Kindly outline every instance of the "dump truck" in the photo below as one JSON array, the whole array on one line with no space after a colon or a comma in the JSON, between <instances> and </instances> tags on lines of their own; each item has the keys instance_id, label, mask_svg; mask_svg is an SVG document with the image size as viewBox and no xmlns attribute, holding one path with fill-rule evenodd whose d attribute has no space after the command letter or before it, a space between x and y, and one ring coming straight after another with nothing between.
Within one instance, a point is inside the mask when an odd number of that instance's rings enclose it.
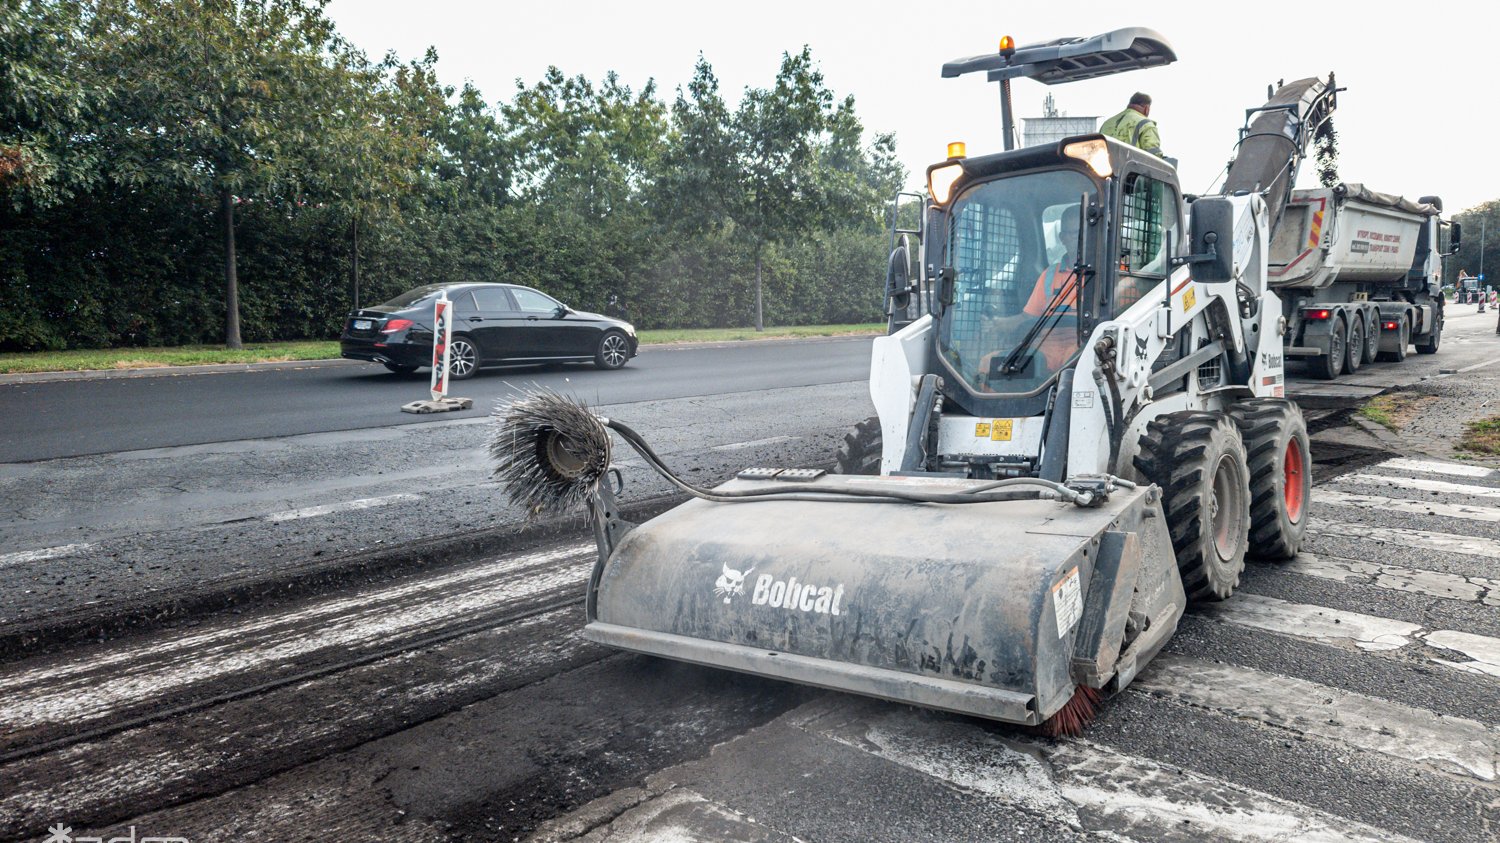
<instances>
[{"instance_id":1,"label":"dump truck","mask_svg":"<svg viewBox=\"0 0 1500 843\"><path fill-rule=\"evenodd\" d=\"M1377 360L1400 362L1412 346L1422 355L1438 352L1443 324L1443 259L1456 252L1462 233L1459 225L1442 220L1442 199L1425 195L1416 202L1350 182L1312 189L1292 189L1282 166L1296 146L1329 131L1339 89L1331 73L1327 80L1309 79L1282 86L1259 108L1250 109L1224 183L1224 193L1265 192L1274 211L1267 280L1280 297L1286 321L1285 355L1303 361L1310 375L1329 380Z\"/></svg>"},{"instance_id":2,"label":"dump truck","mask_svg":"<svg viewBox=\"0 0 1500 843\"><path fill-rule=\"evenodd\" d=\"M1239 158L1272 174L1261 186L1186 201L1172 163L1098 133L1015 150L1008 89L1015 78L1056 84L1167 64L1177 59L1169 41L1151 29L1127 28L1088 38L1067 38L958 59L943 66L945 78L980 72L1001 86L1005 150L971 157L961 143L928 169L920 225L892 251L886 287L891 333L873 340L869 393L879 416L853 428L838 453L839 472L783 466L751 467L711 490L678 478L639 432L566 396L539 392L500 408L489 448L512 503L536 513L588 511L599 551L586 591L584 637L615 648L1020 724L1052 734L1075 733L1091 718L1099 699L1125 688L1173 634L1188 602L1231 597L1249 557L1295 556L1306 529L1311 487L1309 440L1301 412L1284 396L1283 305L1264 258L1330 94L1318 80L1302 80L1278 114L1289 143L1246 140ZM613 436L622 440L691 499L642 524L620 517L618 474L611 471Z\"/></svg>"}]
</instances>

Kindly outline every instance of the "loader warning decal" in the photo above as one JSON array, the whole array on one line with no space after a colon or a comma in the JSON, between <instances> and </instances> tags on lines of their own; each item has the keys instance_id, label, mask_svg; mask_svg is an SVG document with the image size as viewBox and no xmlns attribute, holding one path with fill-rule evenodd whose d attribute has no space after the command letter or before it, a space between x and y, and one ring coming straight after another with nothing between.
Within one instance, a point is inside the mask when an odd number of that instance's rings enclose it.
<instances>
[{"instance_id":1,"label":"loader warning decal","mask_svg":"<svg viewBox=\"0 0 1500 843\"><path fill-rule=\"evenodd\" d=\"M1195 288L1190 286L1183 291L1181 298L1183 312L1185 313L1191 310L1196 303Z\"/></svg>"},{"instance_id":2,"label":"loader warning decal","mask_svg":"<svg viewBox=\"0 0 1500 843\"><path fill-rule=\"evenodd\" d=\"M1012 441L1014 419L995 419L987 422L977 422L975 426L975 437L979 439L988 439L992 441Z\"/></svg>"},{"instance_id":3,"label":"loader warning decal","mask_svg":"<svg viewBox=\"0 0 1500 843\"><path fill-rule=\"evenodd\" d=\"M1064 574L1063 578L1051 588L1055 616L1059 639L1064 638L1077 624L1082 614L1081 591L1078 568L1074 567Z\"/></svg>"}]
</instances>

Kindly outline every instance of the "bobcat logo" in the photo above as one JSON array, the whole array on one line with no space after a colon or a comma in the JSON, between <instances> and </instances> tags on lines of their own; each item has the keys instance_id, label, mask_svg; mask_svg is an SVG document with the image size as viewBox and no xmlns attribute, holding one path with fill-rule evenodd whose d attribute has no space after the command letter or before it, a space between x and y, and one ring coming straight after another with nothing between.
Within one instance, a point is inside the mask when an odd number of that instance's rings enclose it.
<instances>
[{"instance_id":1,"label":"bobcat logo","mask_svg":"<svg viewBox=\"0 0 1500 843\"><path fill-rule=\"evenodd\" d=\"M725 604L729 604L733 596L744 594L744 579L755 569L752 567L743 572L728 568L727 565L722 565L722 573L716 580L714 590L715 595L722 597Z\"/></svg>"},{"instance_id":2,"label":"bobcat logo","mask_svg":"<svg viewBox=\"0 0 1500 843\"><path fill-rule=\"evenodd\" d=\"M1144 336L1137 336L1135 343L1136 347L1135 352L1135 356L1137 360L1145 360L1148 353L1148 338Z\"/></svg>"}]
</instances>

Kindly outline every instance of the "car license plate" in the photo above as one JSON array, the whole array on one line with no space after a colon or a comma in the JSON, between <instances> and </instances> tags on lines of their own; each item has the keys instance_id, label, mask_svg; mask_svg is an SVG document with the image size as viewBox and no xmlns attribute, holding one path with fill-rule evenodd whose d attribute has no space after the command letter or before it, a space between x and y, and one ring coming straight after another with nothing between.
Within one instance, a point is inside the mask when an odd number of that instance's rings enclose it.
<instances>
[{"instance_id":1,"label":"car license plate","mask_svg":"<svg viewBox=\"0 0 1500 843\"><path fill-rule=\"evenodd\" d=\"M373 322L370 320L354 320L353 327L356 330L368 330L372 328Z\"/></svg>"}]
</instances>

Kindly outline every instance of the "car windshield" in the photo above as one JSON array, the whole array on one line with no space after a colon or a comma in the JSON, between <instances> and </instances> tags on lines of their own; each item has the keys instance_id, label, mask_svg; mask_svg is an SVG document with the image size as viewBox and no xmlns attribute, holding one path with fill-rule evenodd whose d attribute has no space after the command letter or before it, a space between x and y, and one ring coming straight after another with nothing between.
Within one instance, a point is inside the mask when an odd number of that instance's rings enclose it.
<instances>
[{"instance_id":1,"label":"car windshield","mask_svg":"<svg viewBox=\"0 0 1500 843\"><path fill-rule=\"evenodd\" d=\"M973 391L983 393L1024 393L1036 390L1067 364L1079 347L1078 303L1086 301L1074 279L1080 215L1079 197L1096 195L1093 181L1073 170L1057 170L1016 176L983 183L961 194L954 202L946 246L947 262L955 274L953 302L940 321L938 337L941 356L951 371Z\"/></svg>"},{"instance_id":2,"label":"car windshield","mask_svg":"<svg viewBox=\"0 0 1500 843\"><path fill-rule=\"evenodd\" d=\"M376 309L387 310L396 310L411 307L427 299L435 297L445 286L440 284L422 286L411 290L386 302L376 305Z\"/></svg>"}]
</instances>

